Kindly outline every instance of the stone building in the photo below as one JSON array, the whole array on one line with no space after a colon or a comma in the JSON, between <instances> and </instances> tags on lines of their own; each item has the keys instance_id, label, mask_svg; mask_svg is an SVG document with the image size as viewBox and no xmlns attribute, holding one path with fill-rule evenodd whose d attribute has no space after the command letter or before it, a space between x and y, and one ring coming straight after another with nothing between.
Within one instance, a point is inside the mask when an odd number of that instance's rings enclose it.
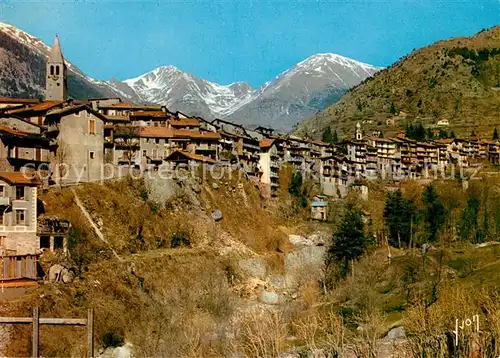
<instances>
[{"instance_id":1,"label":"stone building","mask_svg":"<svg viewBox=\"0 0 500 358\"><path fill-rule=\"evenodd\" d=\"M17 255L36 254L39 250L39 243L37 237L37 187L42 184L36 176L29 176L19 172L0 172L0 250L3 255Z\"/></svg>"},{"instance_id":2,"label":"stone building","mask_svg":"<svg viewBox=\"0 0 500 358\"><path fill-rule=\"evenodd\" d=\"M57 146L54 170L54 180L61 180L65 183L86 182L100 180L102 175L104 144L104 123L106 119L104 116L86 105L71 105L59 110L50 111L45 118L45 123L47 126L47 135L54 139ZM64 171L60 170L61 166Z\"/></svg>"},{"instance_id":3,"label":"stone building","mask_svg":"<svg viewBox=\"0 0 500 358\"><path fill-rule=\"evenodd\" d=\"M272 139L265 139L260 141L260 156L259 165L260 181L262 185L262 193L264 197L270 197L276 195L279 185L279 177L280 157L277 142Z\"/></svg>"},{"instance_id":4,"label":"stone building","mask_svg":"<svg viewBox=\"0 0 500 358\"><path fill-rule=\"evenodd\" d=\"M0 171L21 171L22 168L28 165L35 170L47 170L52 156L51 145L50 139L41 134L42 127L18 117L10 116L0 118Z\"/></svg>"}]
</instances>

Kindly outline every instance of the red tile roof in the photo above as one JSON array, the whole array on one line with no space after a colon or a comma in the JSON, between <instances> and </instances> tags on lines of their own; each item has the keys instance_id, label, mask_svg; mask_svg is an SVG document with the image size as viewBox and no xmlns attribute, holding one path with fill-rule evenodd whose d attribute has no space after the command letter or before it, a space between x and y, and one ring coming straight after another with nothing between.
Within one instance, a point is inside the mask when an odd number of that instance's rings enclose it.
<instances>
[{"instance_id":1,"label":"red tile roof","mask_svg":"<svg viewBox=\"0 0 500 358\"><path fill-rule=\"evenodd\" d=\"M0 97L0 103L27 104L32 104L39 103L42 102L38 99L34 99L18 98L14 98Z\"/></svg>"},{"instance_id":2,"label":"red tile roof","mask_svg":"<svg viewBox=\"0 0 500 358\"><path fill-rule=\"evenodd\" d=\"M196 154L183 151L175 151L166 158L164 159L167 161L172 157L179 155L180 155L195 161L208 163L213 164L217 162L212 158L201 155Z\"/></svg>"},{"instance_id":3,"label":"red tile roof","mask_svg":"<svg viewBox=\"0 0 500 358\"><path fill-rule=\"evenodd\" d=\"M0 126L0 132L6 132L13 135L22 136L27 136L31 134L29 133L18 131L6 126Z\"/></svg>"},{"instance_id":4,"label":"red tile roof","mask_svg":"<svg viewBox=\"0 0 500 358\"><path fill-rule=\"evenodd\" d=\"M50 109L60 105L65 102L59 101L46 101L27 107L13 110L8 112L8 113L15 114L19 114L25 112L32 112L47 111Z\"/></svg>"},{"instance_id":5,"label":"red tile roof","mask_svg":"<svg viewBox=\"0 0 500 358\"><path fill-rule=\"evenodd\" d=\"M161 111L134 111L129 115L136 117L150 117L165 118L169 115L165 112Z\"/></svg>"},{"instance_id":6,"label":"red tile roof","mask_svg":"<svg viewBox=\"0 0 500 358\"><path fill-rule=\"evenodd\" d=\"M263 139L265 140L261 140L259 143L260 148L268 148L272 146L274 142L274 140L272 139Z\"/></svg>"},{"instance_id":7,"label":"red tile roof","mask_svg":"<svg viewBox=\"0 0 500 358\"><path fill-rule=\"evenodd\" d=\"M190 137L194 139L199 139L216 140L220 140L221 138L220 134L216 132L206 131L208 132L198 132L190 131Z\"/></svg>"},{"instance_id":8,"label":"red tile roof","mask_svg":"<svg viewBox=\"0 0 500 358\"><path fill-rule=\"evenodd\" d=\"M20 184L23 185L28 185L32 186L41 185L41 180L34 174L29 173L13 172L0 172L0 179L12 185Z\"/></svg>"},{"instance_id":9,"label":"red tile roof","mask_svg":"<svg viewBox=\"0 0 500 358\"><path fill-rule=\"evenodd\" d=\"M172 129L165 127L141 127L139 132L139 136L141 137L152 138L173 138L174 136L174 132Z\"/></svg>"},{"instance_id":10,"label":"red tile roof","mask_svg":"<svg viewBox=\"0 0 500 358\"><path fill-rule=\"evenodd\" d=\"M169 119L169 124L172 126L177 127L175 126L186 127L199 127L200 125L200 121L196 119L190 118L171 119L173 118Z\"/></svg>"}]
</instances>

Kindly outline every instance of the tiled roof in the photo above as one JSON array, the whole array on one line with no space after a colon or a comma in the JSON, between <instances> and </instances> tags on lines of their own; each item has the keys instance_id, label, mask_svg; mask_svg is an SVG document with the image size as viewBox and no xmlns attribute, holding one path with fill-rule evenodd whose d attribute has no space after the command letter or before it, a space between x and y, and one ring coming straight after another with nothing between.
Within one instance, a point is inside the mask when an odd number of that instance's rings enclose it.
<instances>
[{"instance_id":1,"label":"tiled roof","mask_svg":"<svg viewBox=\"0 0 500 358\"><path fill-rule=\"evenodd\" d=\"M173 138L174 136L174 132L172 129L165 127L141 127L140 130L139 135L140 137L153 138Z\"/></svg>"},{"instance_id":2,"label":"tiled roof","mask_svg":"<svg viewBox=\"0 0 500 358\"><path fill-rule=\"evenodd\" d=\"M26 108L25 108L18 109L14 110L8 112L14 114L19 114L23 112L31 112L46 111L57 106L62 104L64 102L60 101L45 101L38 104L33 105Z\"/></svg>"},{"instance_id":3,"label":"tiled roof","mask_svg":"<svg viewBox=\"0 0 500 358\"><path fill-rule=\"evenodd\" d=\"M139 133L141 137L158 138L189 138L198 139L217 140L221 139L220 134L216 132L200 132L183 129L173 129L166 127L142 127Z\"/></svg>"},{"instance_id":4,"label":"tiled roof","mask_svg":"<svg viewBox=\"0 0 500 358\"><path fill-rule=\"evenodd\" d=\"M454 138L445 138L443 139L439 139L437 142L441 144L449 144L453 142L454 140Z\"/></svg>"},{"instance_id":5,"label":"tiled roof","mask_svg":"<svg viewBox=\"0 0 500 358\"><path fill-rule=\"evenodd\" d=\"M116 104L103 105L99 105L100 108L104 108L125 109L129 109L148 110L148 109L153 111L160 110L161 110L161 106L154 106L138 105L127 103L114 103Z\"/></svg>"},{"instance_id":6,"label":"tiled roof","mask_svg":"<svg viewBox=\"0 0 500 358\"><path fill-rule=\"evenodd\" d=\"M0 126L0 132L6 132L13 135L22 136L27 136L31 134L15 130L9 127L5 126Z\"/></svg>"},{"instance_id":7,"label":"tiled roof","mask_svg":"<svg viewBox=\"0 0 500 358\"><path fill-rule=\"evenodd\" d=\"M166 158L165 159L165 160L169 161L169 158L174 157L178 155L183 156L190 159L195 161L209 163L213 164L217 162L212 158L201 155L196 154L183 151L175 151Z\"/></svg>"},{"instance_id":8,"label":"tiled roof","mask_svg":"<svg viewBox=\"0 0 500 358\"><path fill-rule=\"evenodd\" d=\"M265 140L261 140L259 143L260 148L268 148L272 146L274 142L274 140L272 139L263 139Z\"/></svg>"},{"instance_id":9,"label":"tiled roof","mask_svg":"<svg viewBox=\"0 0 500 358\"><path fill-rule=\"evenodd\" d=\"M194 127L199 127L200 125L200 121L196 119L190 118L182 118L178 119L171 119L169 120L169 124L173 126L179 126L183 127L187 126Z\"/></svg>"},{"instance_id":10,"label":"tiled roof","mask_svg":"<svg viewBox=\"0 0 500 358\"><path fill-rule=\"evenodd\" d=\"M165 118L167 117L167 113L162 111L134 111L129 115L136 117L150 117Z\"/></svg>"},{"instance_id":11,"label":"tiled roof","mask_svg":"<svg viewBox=\"0 0 500 358\"><path fill-rule=\"evenodd\" d=\"M210 131L202 132L196 132L190 131L190 137L194 139L200 139L215 140L219 140L221 139L221 135L219 133Z\"/></svg>"},{"instance_id":12,"label":"tiled roof","mask_svg":"<svg viewBox=\"0 0 500 358\"><path fill-rule=\"evenodd\" d=\"M38 99L32 99L20 98L16 98L0 97L0 103L6 103L25 104L32 104L39 103L42 102Z\"/></svg>"},{"instance_id":13,"label":"tiled roof","mask_svg":"<svg viewBox=\"0 0 500 358\"><path fill-rule=\"evenodd\" d=\"M19 172L0 172L0 180L4 180L10 184L35 185L41 185L40 179L35 175L33 174L27 174Z\"/></svg>"}]
</instances>

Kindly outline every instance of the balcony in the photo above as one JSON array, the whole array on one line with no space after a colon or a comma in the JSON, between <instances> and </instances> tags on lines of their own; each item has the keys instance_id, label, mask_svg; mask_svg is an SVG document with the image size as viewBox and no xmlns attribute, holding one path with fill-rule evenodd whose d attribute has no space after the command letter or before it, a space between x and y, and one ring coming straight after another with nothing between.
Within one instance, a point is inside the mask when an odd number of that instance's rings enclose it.
<instances>
[{"instance_id":1,"label":"balcony","mask_svg":"<svg viewBox=\"0 0 500 358\"><path fill-rule=\"evenodd\" d=\"M211 144L200 144L196 146L196 150L200 150L213 151L217 150L217 145Z\"/></svg>"}]
</instances>

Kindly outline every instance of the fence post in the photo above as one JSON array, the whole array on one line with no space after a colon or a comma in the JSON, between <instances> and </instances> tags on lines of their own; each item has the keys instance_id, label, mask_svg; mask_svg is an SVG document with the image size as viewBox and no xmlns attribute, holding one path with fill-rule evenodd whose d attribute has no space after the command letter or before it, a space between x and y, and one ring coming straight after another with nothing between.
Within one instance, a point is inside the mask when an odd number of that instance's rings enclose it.
<instances>
[{"instance_id":1,"label":"fence post","mask_svg":"<svg viewBox=\"0 0 500 358\"><path fill-rule=\"evenodd\" d=\"M34 307L33 310L33 327L32 348L32 356L34 357L38 357L39 355L39 311L38 307Z\"/></svg>"},{"instance_id":2,"label":"fence post","mask_svg":"<svg viewBox=\"0 0 500 358\"><path fill-rule=\"evenodd\" d=\"M89 308L91 309L88 309L87 328L88 334L88 357L93 358L94 356L94 313L93 308Z\"/></svg>"}]
</instances>

